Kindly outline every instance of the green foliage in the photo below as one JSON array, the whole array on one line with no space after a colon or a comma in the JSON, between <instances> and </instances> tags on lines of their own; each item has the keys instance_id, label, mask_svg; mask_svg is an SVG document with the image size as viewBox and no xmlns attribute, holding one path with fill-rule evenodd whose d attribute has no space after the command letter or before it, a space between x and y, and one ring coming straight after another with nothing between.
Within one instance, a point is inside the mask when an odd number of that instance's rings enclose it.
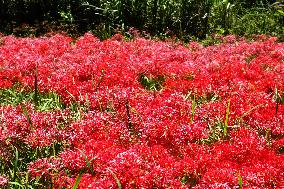
<instances>
[{"instance_id":1,"label":"green foliage","mask_svg":"<svg viewBox=\"0 0 284 189\"><path fill-rule=\"evenodd\" d=\"M275 110L275 114L277 117L279 106L280 104L284 104L284 92L280 93L282 92L279 92L278 88L276 86L274 95L273 97L275 101L276 105Z\"/></svg>"},{"instance_id":2,"label":"green foliage","mask_svg":"<svg viewBox=\"0 0 284 189\"><path fill-rule=\"evenodd\" d=\"M75 182L72 188L73 189L77 189L81 180L82 177L84 173L82 170L77 177Z\"/></svg>"},{"instance_id":3,"label":"green foliage","mask_svg":"<svg viewBox=\"0 0 284 189\"><path fill-rule=\"evenodd\" d=\"M195 114L195 112L197 105L195 95L193 97L191 111L191 116L190 123L193 123Z\"/></svg>"},{"instance_id":4,"label":"green foliage","mask_svg":"<svg viewBox=\"0 0 284 189\"><path fill-rule=\"evenodd\" d=\"M40 112L49 111L54 111L58 110L69 109L72 113L72 120L78 120L82 119L83 112L88 112L90 109L90 103L87 95L84 97L81 96L81 100L86 103L81 104L73 97L72 104L66 105L62 102L60 97L57 93L53 92L44 93L39 91L37 97L37 102L34 101L35 97L35 92L30 89L23 87L19 84L17 84L12 87L13 88L3 89L0 90L0 106L5 106L9 105L16 106L21 105L22 110L28 121L31 129L33 128L33 124L32 124L30 116L25 105L27 103L34 104L36 110ZM102 111L114 112L114 110L110 100L110 104L104 110L102 106Z\"/></svg>"},{"instance_id":5,"label":"green foliage","mask_svg":"<svg viewBox=\"0 0 284 189\"><path fill-rule=\"evenodd\" d=\"M33 93L27 93L22 90L17 91L16 87L14 87L10 89L1 89L0 92L0 105L11 105L16 106L20 104L21 102L25 102L32 101L33 99Z\"/></svg>"},{"instance_id":6,"label":"green foliage","mask_svg":"<svg viewBox=\"0 0 284 189\"><path fill-rule=\"evenodd\" d=\"M61 18L61 22L68 24L72 24L74 21L74 19L70 9L70 6L67 7L69 8L65 11L63 10L59 12Z\"/></svg>"},{"instance_id":7,"label":"green foliage","mask_svg":"<svg viewBox=\"0 0 284 189\"><path fill-rule=\"evenodd\" d=\"M184 185L188 186L188 188L192 188L192 187L196 186L200 178L200 176L199 176L195 173L186 173L181 179L181 183Z\"/></svg>"},{"instance_id":8,"label":"green foliage","mask_svg":"<svg viewBox=\"0 0 284 189\"><path fill-rule=\"evenodd\" d=\"M6 89L1 89L0 92L0 104L1 106L8 105L16 106L23 103L30 102L34 102L35 96L35 92L30 92L31 90L30 89L22 88L19 83L10 88ZM38 111L47 111L64 109L65 105L61 102L59 95L53 92L48 92L50 93L38 93L37 98L37 105L36 107Z\"/></svg>"},{"instance_id":9,"label":"green foliage","mask_svg":"<svg viewBox=\"0 0 284 189\"><path fill-rule=\"evenodd\" d=\"M229 99L228 101L225 117L224 121L220 120L216 120L212 123L208 123L209 133L208 138L200 139L202 140L197 141L197 143L206 144L211 144L222 139L226 139L228 135L229 125L228 126L231 104ZM197 95L190 91L184 98L192 101L190 123L194 123L194 117L196 109L204 104L211 102L217 101L221 100L221 97L216 94L212 93L205 94L201 95Z\"/></svg>"},{"instance_id":10,"label":"green foliage","mask_svg":"<svg viewBox=\"0 0 284 189\"><path fill-rule=\"evenodd\" d=\"M131 0L103 0L99 1L93 0L82 0L72 1L68 0L28 1L24 0L18 1L0 1L0 16L6 20L0 20L0 24L4 26L1 32L12 33L22 36L27 36L31 34L36 35L43 32L63 30L74 34L74 32L81 34L90 31L101 38L106 39L118 32L126 34L133 28L149 33L153 36L157 36L163 38L175 35L182 39L187 41L195 38L204 39L209 33L246 35L259 34L283 35L284 29L284 19L283 0L256 0L252 1L236 0ZM41 24L46 21L57 27ZM27 22L31 27L26 27L29 25L20 25Z\"/></svg>"},{"instance_id":11,"label":"green foliage","mask_svg":"<svg viewBox=\"0 0 284 189\"><path fill-rule=\"evenodd\" d=\"M244 188L243 187L243 179L241 175L240 174L239 172L238 175L238 184L240 189Z\"/></svg>"},{"instance_id":12,"label":"green foliage","mask_svg":"<svg viewBox=\"0 0 284 189\"><path fill-rule=\"evenodd\" d=\"M11 105L15 106L21 103L22 102L32 102L33 100L34 93L18 93L9 89L7 90L1 91L0 94L2 91L1 98L1 105ZM37 109L39 111L48 111L60 109L63 109L65 106L61 103L60 98L56 93L40 93L39 102ZM9 94L12 94L12 96L9 96Z\"/></svg>"},{"instance_id":13,"label":"green foliage","mask_svg":"<svg viewBox=\"0 0 284 189\"><path fill-rule=\"evenodd\" d=\"M34 161L40 158L51 157L51 156L55 157L66 145L57 142L45 147L39 147L33 148L24 142L16 138L11 139L7 138L5 142L0 142L0 147L5 149L6 157L0 157L0 175L4 175L8 176L9 180L9 184L8 188L18 189L35 188L40 188L47 187L40 184L44 178L38 177L35 179L31 179L29 174L26 170L29 163ZM35 103L34 98L35 92L30 89L23 87L19 84L15 84L12 88L8 89L0 89L0 105L5 106L9 105L16 106L21 105L22 110L29 123L31 131L34 127L30 115L25 105L27 102L31 103ZM60 97L55 93L52 92L48 93L38 93L36 111L45 111L60 110L67 107L61 103ZM49 182L45 180L44 183L46 184Z\"/></svg>"},{"instance_id":14,"label":"green foliage","mask_svg":"<svg viewBox=\"0 0 284 189\"><path fill-rule=\"evenodd\" d=\"M227 135L227 130L224 128L229 128L224 124L225 123L221 121L217 121L215 124L211 125L209 125L209 130L210 130L208 138L203 139L202 138L199 142L203 144L211 144L220 140L224 139Z\"/></svg>"},{"instance_id":15,"label":"green foliage","mask_svg":"<svg viewBox=\"0 0 284 189\"><path fill-rule=\"evenodd\" d=\"M243 36L244 35L249 36L255 34L268 34L272 35L279 36L283 35L284 30L283 23L283 8L279 0L276 3L272 4L268 1L257 1L253 4L248 3L250 2L244 1L216 0L213 5L209 16L210 32L221 34L235 34Z\"/></svg>"},{"instance_id":16,"label":"green foliage","mask_svg":"<svg viewBox=\"0 0 284 189\"><path fill-rule=\"evenodd\" d=\"M280 104L284 104L284 92L279 91L279 90L276 86L275 90L273 98L274 98L275 102Z\"/></svg>"},{"instance_id":17,"label":"green foliage","mask_svg":"<svg viewBox=\"0 0 284 189\"><path fill-rule=\"evenodd\" d=\"M146 75L142 74L141 74L139 78L139 81L142 86L147 90L154 91L158 91L162 90L163 86L163 84L165 81L166 80L165 76L159 76L155 77L151 76L147 77Z\"/></svg>"},{"instance_id":18,"label":"green foliage","mask_svg":"<svg viewBox=\"0 0 284 189\"><path fill-rule=\"evenodd\" d=\"M35 179L31 179L29 174L26 170L29 163L34 161L38 159L57 155L64 147L62 144L58 143L45 147L38 147L34 149L29 146L21 141L17 141L15 138L12 144L7 145L9 146L5 146L5 150L8 156L4 157L0 157L0 174L9 176L9 188L17 189L36 188L40 188L45 187L48 185L42 186L40 183L40 176Z\"/></svg>"},{"instance_id":19,"label":"green foliage","mask_svg":"<svg viewBox=\"0 0 284 189\"><path fill-rule=\"evenodd\" d=\"M72 189L77 189L84 173L87 171L85 170L88 170L92 173L90 174L94 174L94 168L92 166L92 161L94 161L96 157L95 157L90 160L88 158L83 151L79 150L81 154L86 162L86 164L84 168L85 169L82 169L79 173L73 186Z\"/></svg>"},{"instance_id":20,"label":"green foliage","mask_svg":"<svg viewBox=\"0 0 284 189\"><path fill-rule=\"evenodd\" d=\"M249 10L246 10L244 14L238 19L237 20L235 24L232 28L232 32L238 35L244 35L261 34L265 34L278 35L283 34L284 29L283 25L280 24L278 20L279 15L275 14L273 10L265 8L253 8Z\"/></svg>"},{"instance_id":21,"label":"green foliage","mask_svg":"<svg viewBox=\"0 0 284 189\"><path fill-rule=\"evenodd\" d=\"M221 100L221 97L217 95L219 94L209 93L205 94L205 93L202 95L198 95L193 92L194 91L189 91L187 95L186 94L185 99L190 99L195 105L193 106L200 106L205 103Z\"/></svg>"},{"instance_id":22,"label":"green foliage","mask_svg":"<svg viewBox=\"0 0 284 189\"><path fill-rule=\"evenodd\" d=\"M229 33L229 29L235 24L237 17L238 9L242 8L241 7L240 4L234 4L232 3L228 0L215 0L211 8L209 19L209 23L211 31L211 32L220 34L222 35L227 34Z\"/></svg>"},{"instance_id":23,"label":"green foliage","mask_svg":"<svg viewBox=\"0 0 284 189\"><path fill-rule=\"evenodd\" d=\"M31 118L28 111L27 110L25 105L23 104L21 104L21 107L24 114L27 119L31 130L33 130L34 127L33 126Z\"/></svg>"},{"instance_id":24,"label":"green foliage","mask_svg":"<svg viewBox=\"0 0 284 189\"><path fill-rule=\"evenodd\" d=\"M227 106L225 119L223 129L224 137L227 137L228 131L228 125L230 112L230 108L231 104L229 99L228 102Z\"/></svg>"}]
</instances>

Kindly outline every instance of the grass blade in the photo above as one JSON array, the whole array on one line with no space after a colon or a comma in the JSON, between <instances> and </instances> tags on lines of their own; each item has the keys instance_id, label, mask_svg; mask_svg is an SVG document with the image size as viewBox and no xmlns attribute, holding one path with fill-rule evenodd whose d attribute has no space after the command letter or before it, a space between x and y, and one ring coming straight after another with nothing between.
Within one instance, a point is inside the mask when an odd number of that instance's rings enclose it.
<instances>
[{"instance_id":1,"label":"grass blade","mask_svg":"<svg viewBox=\"0 0 284 189\"><path fill-rule=\"evenodd\" d=\"M33 126L31 118L27 110L25 105L23 104L21 104L21 107L24 114L27 119L31 130L33 130L34 127Z\"/></svg>"},{"instance_id":2,"label":"grass blade","mask_svg":"<svg viewBox=\"0 0 284 189\"><path fill-rule=\"evenodd\" d=\"M19 187L20 188L24 189L25 187L17 182L9 182L10 185L15 185Z\"/></svg>"},{"instance_id":3,"label":"grass blade","mask_svg":"<svg viewBox=\"0 0 284 189\"><path fill-rule=\"evenodd\" d=\"M271 146L272 142L271 140L273 140L271 138L272 132L271 128L267 128L265 134L266 144L269 146Z\"/></svg>"},{"instance_id":4,"label":"grass blade","mask_svg":"<svg viewBox=\"0 0 284 189\"><path fill-rule=\"evenodd\" d=\"M238 184L240 189L244 188L243 187L243 180L241 175L240 174L239 172L238 177Z\"/></svg>"},{"instance_id":5,"label":"grass blade","mask_svg":"<svg viewBox=\"0 0 284 189\"><path fill-rule=\"evenodd\" d=\"M193 97L192 103L191 114L191 118L190 123L193 123L195 114L195 111L197 106L195 94Z\"/></svg>"},{"instance_id":6,"label":"grass blade","mask_svg":"<svg viewBox=\"0 0 284 189\"><path fill-rule=\"evenodd\" d=\"M126 111L127 119L128 129L131 134L135 134L134 128L131 118L130 111L130 107L128 99L126 103L125 102Z\"/></svg>"},{"instance_id":7,"label":"grass blade","mask_svg":"<svg viewBox=\"0 0 284 189\"><path fill-rule=\"evenodd\" d=\"M73 189L77 189L81 180L84 173L83 169L82 172L81 170L72 188Z\"/></svg>"},{"instance_id":8,"label":"grass blade","mask_svg":"<svg viewBox=\"0 0 284 189\"><path fill-rule=\"evenodd\" d=\"M229 118L230 112L230 107L231 105L230 100L229 98L227 107L226 111L226 115L224 125L223 131L224 135L224 137L227 137L228 127Z\"/></svg>"},{"instance_id":9,"label":"grass blade","mask_svg":"<svg viewBox=\"0 0 284 189\"><path fill-rule=\"evenodd\" d=\"M38 63L36 63L35 71L34 84L34 91L35 89L34 94L34 101L36 107L38 104L39 97L38 90Z\"/></svg>"}]
</instances>

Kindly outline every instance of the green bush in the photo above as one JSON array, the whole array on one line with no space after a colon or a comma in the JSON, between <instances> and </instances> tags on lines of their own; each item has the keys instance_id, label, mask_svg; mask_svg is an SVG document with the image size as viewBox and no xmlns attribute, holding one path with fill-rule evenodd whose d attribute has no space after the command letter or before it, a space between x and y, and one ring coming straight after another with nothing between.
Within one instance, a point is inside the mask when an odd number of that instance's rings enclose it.
<instances>
[{"instance_id":1,"label":"green bush","mask_svg":"<svg viewBox=\"0 0 284 189\"><path fill-rule=\"evenodd\" d=\"M92 31L96 35L102 38L107 38L118 32L125 33L131 28L146 32L154 36L165 37L176 36L185 40L189 40L195 38L204 38L210 33L243 35L260 34L283 35L284 16L283 5L283 0L256 0L252 1L236 0L98 0L20 0L16 1L10 0L0 0L0 26L1 24L0 32L19 34L21 36L28 36L29 34L38 35L45 32L54 31L54 28L66 30L68 32L74 32L80 35L88 31ZM30 30L22 27L23 23L32 27L39 28ZM21 28L26 31L24 33L20 32ZM57 25L55 27L50 25Z\"/></svg>"},{"instance_id":2,"label":"green bush","mask_svg":"<svg viewBox=\"0 0 284 189\"><path fill-rule=\"evenodd\" d=\"M280 24L279 20L279 16L277 13L270 9L258 8L253 8L251 9L246 11L246 13L239 18L237 20L235 24L232 28L232 33L234 33L240 35L265 34L276 35L283 34L284 29L283 25Z\"/></svg>"}]
</instances>

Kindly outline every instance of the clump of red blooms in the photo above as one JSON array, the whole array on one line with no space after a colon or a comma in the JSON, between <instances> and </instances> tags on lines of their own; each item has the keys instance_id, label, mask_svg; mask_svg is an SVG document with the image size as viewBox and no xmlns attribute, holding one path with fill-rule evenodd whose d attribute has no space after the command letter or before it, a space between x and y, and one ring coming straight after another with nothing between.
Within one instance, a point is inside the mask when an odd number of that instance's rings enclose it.
<instances>
[{"instance_id":1,"label":"clump of red blooms","mask_svg":"<svg viewBox=\"0 0 284 189\"><path fill-rule=\"evenodd\" d=\"M4 106L0 108L1 121L0 130L0 154L3 160L12 155L6 148L15 141L21 141L32 148L49 146L59 142L69 144L55 157L43 158L30 163L28 169L32 177L40 176L53 183L53 188L72 188L79 174L83 173L79 188L123 188L281 188L284 184L284 70L284 43L279 43L276 38L262 37L254 41L248 41L231 36L224 38L222 44L206 47L194 42L186 45L169 42L156 41L139 38L129 41L123 40L123 36L117 35L110 39L102 41L88 33L73 42L70 37L59 35L37 38L18 38L11 36L2 36L0 48L0 89L6 89L19 82L25 88L33 88L36 65L38 69L38 84L41 92L56 92L67 106L74 101L87 106L88 111L82 113L81 119L74 122L70 121L70 109L51 112L38 112L32 104L26 104L33 126L30 125L21 107ZM141 76L149 78L163 78L161 90L146 90L140 81ZM227 133L221 129L219 139L209 140L221 127L217 125L223 125L223 130L227 125ZM0 186L6 181L4 177L0 176Z\"/></svg>"},{"instance_id":2,"label":"clump of red blooms","mask_svg":"<svg viewBox=\"0 0 284 189\"><path fill-rule=\"evenodd\" d=\"M0 175L0 187L6 187L8 184L8 179L7 178Z\"/></svg>"}]
</instances>

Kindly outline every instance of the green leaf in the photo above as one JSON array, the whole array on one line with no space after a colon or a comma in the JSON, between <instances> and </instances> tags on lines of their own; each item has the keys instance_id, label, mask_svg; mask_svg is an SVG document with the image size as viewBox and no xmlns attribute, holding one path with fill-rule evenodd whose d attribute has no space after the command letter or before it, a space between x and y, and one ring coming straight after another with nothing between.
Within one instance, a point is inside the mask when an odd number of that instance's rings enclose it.
<instances>
[{"instance_id":1,"label":"green leaf","mask_svg":"<svg viewBox=\"0 0 284 189\"><path fill-rule=\"evenodd\" d=\"M191 123L193 123L195 114L195 111L197 106L196 99L196 98L194 94L192 102L191 115Z\"/></svg>"},{"instance_id":2,"label":"green leaf","mask_svg":"<svg viewBox=\"0 0 284 189\"><path fill-rule=\"evenodd\" d=\"M284 15L284 11L282 10L277 10L277 12L281 14L283 17Z\"/></svg>"},{"instance_id":3,"label":"green leaf","mask_svg":"<svg viewBox=\"0 0 284 189\"><path fill-rule=\"evenodd\" d=\"M244 188L243 187L243 180L241 175L240 174L239 172L238 177L238 182L240 189Z\"/></svg>"},{"instance_id":4,"label":"green leaf","mask_svg":"<svg viewBox=\"0 0 284 189\"><path fill-rule=\"evenodd\" d=\"M15 185L23 189L25 188L25 187L17 182L9 182L10 185Z\"/></svg>"},{"instance_id":5,"label":"green leaf","mask_svg":"<svg viewBox=\"0 0 284 189\"><path fill-rule=\"evenodd\" d=\"M226 111L226 115L224 125L223 131L224 135L224 137L227 137L228 124L230 111L230 107L231 103L230 104L230 100L229 98L227 107Z\"/></svg>"},{"instance_id":6,"label":"green leaf","mask_svg":"<svg viewBox=\"0 0 284 189\"><path fill-rule=\"evenodd\" d=\"M31 118L27 110L25 105L23 104L21 104L21 107L24 114L27 119L30 126L30 129L33 130L33 126Z\"/></svg>"},{"instance_id":7,"label":"green leaf","mask_svg":"<svg viewBox=\"0 0 284 189\"><path fill-rule=\"evenodd\" d=\"M73 189L77 189L77 188L84 173L83 169L82 172L81 170L72 188Z\"/></svg>"},{"instance_id":8,"label":"green leaf","mask_svg":"<svg viewBox=\"0 0 284 189\"><path fill-rule=\"evenodd\" d=\"M86 162L87 167L90 168L91 166L90 162L88 158L83 151L82 151L78 149L85 160Z\"/></svg>"}]
</instances>

